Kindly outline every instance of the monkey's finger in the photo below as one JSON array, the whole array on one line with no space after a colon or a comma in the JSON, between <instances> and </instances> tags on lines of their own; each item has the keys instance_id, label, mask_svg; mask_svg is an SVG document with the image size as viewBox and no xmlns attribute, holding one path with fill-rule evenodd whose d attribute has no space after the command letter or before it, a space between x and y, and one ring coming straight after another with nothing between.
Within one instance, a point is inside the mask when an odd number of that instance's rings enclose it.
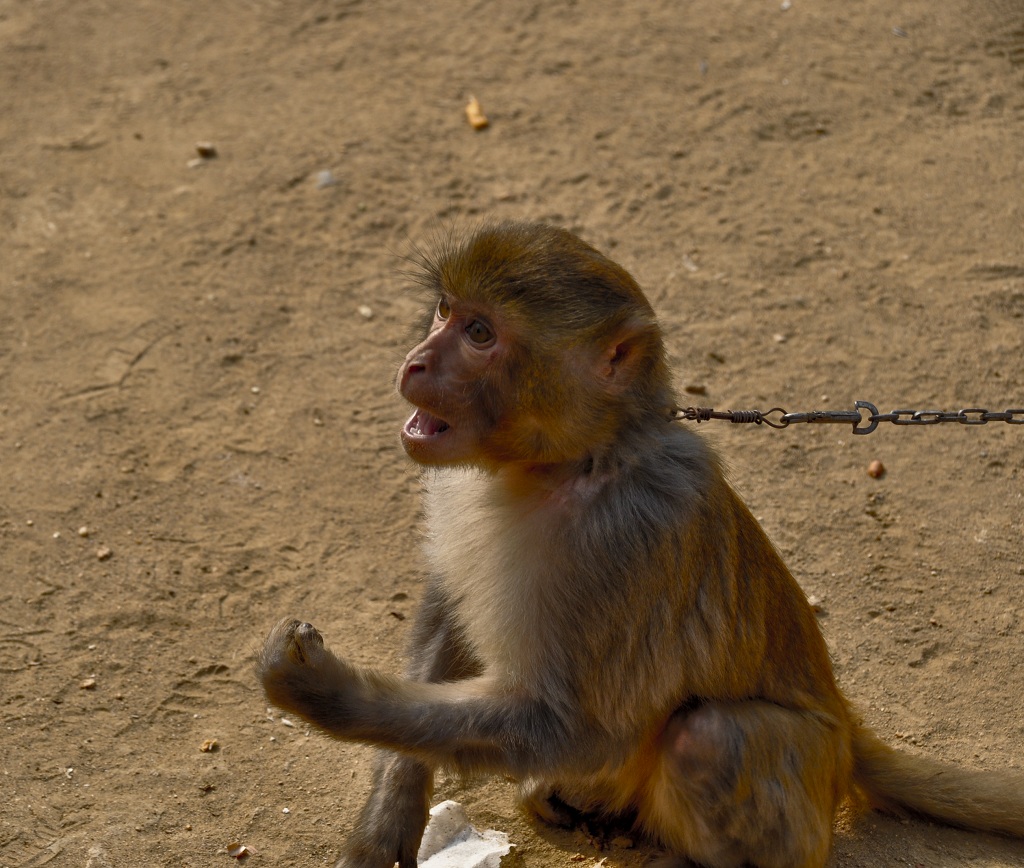
<instances>
[{"instance_id":1,"label":"monkey's finger","mask_svg":"<svg viewBox=\"0 0 1024 868\"><path fill-rule=\"evenodd\" d=\"M297 664L306 664L311 662L311 658L323 649L323 638L317 629L309 622L296 622L289 624L287 652L290 659Z\"/></svg>"},{"instance_id":2,"label":"monkey's finger","mask_svg":"<svg viewBox=\"0 0 1024 868\"><path fill-rule=\"evenodd\" d=\"M291 657L290 649L294 642L295 633L301 622L295 619L283 619L274 626L268 635L263 646L262 657L266 664L271 664L275 660L279 660L283 657Z\"/></svg>"}]
</instances>

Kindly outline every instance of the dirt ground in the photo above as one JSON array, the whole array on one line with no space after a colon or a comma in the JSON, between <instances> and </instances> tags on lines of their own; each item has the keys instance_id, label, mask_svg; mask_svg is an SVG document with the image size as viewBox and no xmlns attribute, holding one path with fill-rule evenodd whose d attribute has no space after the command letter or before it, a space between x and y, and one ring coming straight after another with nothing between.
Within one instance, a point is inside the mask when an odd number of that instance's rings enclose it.
<instances>
[{"instance_id":1,"label":"dirt ground","mask_svg":"<svg viewBox=\"0 0 1024 868\"><path fill-rule=\"evenodd\" d=\"M405 408L391 385L417 310L402 258L446 227L508 217L548 220L574 229L634 272L662 316L679 381L693 404L723 408L849 409L861 398L882 409L1024 408L1024 6L1018 0L865 2L714 0L611 2L287 0L0 0L0 866L229 866L228 843L246 843L252 865L331 865L368 788L368 751L328 740L268 709L251 674L251 651L279 616L307 617L351 660L397 671L421 589L416 472L397 443ZM1024 767L1024 426L893 427L854 437L849 426L801 425L780 431L710 422L700 428L725 454L732 477L820 609L840 682L884 738L908 750L979 768ZM853 824L840 817L833 865L1024 866L1024 844L873 815ZM657 851L533 826L515 811L509 782L439 779L437 797L462 800L476 825L508 831L525 866L640 866ZM492 126L476 133L462 114L469 94L479 98ZM196 143L212 142L217 156L198 157ZM879 480L865 472L876 458L887 468Z\"/></svg>"}]
</instances>

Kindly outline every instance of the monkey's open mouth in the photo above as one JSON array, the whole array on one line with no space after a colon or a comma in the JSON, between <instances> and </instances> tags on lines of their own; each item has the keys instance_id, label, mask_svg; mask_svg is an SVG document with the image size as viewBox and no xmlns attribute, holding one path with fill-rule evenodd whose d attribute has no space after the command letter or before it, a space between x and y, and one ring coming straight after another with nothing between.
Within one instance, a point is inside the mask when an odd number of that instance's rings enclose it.
<instances>
[{"instance_id":1,"label":"monkey's open mouth","mask_svg":"<svg viewBox=\"0 0 1024 868\"><path fill-rule=\"evenodd\" d=\"M413 437L433 437L441 434L450 429L449 424L444 420L437 417L422 409L417 409L406 423L404 432Z\"/></svg>"}]
</instances>

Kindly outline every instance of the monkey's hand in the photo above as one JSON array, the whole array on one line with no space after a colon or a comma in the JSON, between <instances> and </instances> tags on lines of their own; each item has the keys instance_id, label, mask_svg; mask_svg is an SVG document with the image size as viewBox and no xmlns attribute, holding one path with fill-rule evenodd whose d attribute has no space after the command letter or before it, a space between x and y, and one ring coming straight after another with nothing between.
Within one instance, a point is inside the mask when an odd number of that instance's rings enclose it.
<instances>
[{"instance_id":1,"label":"monkey's hand","mask_svg":"<svg viewBox=\"0 0 1024 868\"><path fill-rule=\"evenodd\" d=\"M332 728L349 704L348 700L358 680L355 669L342 661L324 647L322 635L311 624L285 618L271 630L256 661L256 670L269 701L280 708L299 715L313 723L326 728Z\"/></svg>"}]
</instances>

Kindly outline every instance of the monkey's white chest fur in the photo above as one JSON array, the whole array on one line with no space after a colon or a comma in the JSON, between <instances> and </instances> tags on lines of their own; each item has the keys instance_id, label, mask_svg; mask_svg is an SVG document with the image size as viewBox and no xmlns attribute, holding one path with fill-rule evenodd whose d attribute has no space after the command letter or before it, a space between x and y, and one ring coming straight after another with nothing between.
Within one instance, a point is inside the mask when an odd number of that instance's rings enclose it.
<instances>
[{"instance_id":1,"label":"monkey's white chest fur","mask_svg":"<svg viewBox=\"0 0 1024 868\"><path fill-rule=\"evenodd\" d=\"M447 470L430 475L426 492L427 541L426 552L433 570L441 579L452 600L468 641L490 674L517 682L544 665L548 634L544 591L552 586L558 525L546 509L523 510L521 501L513 501L491 478L473 471Z\"/></svg>"}]
</instances>

